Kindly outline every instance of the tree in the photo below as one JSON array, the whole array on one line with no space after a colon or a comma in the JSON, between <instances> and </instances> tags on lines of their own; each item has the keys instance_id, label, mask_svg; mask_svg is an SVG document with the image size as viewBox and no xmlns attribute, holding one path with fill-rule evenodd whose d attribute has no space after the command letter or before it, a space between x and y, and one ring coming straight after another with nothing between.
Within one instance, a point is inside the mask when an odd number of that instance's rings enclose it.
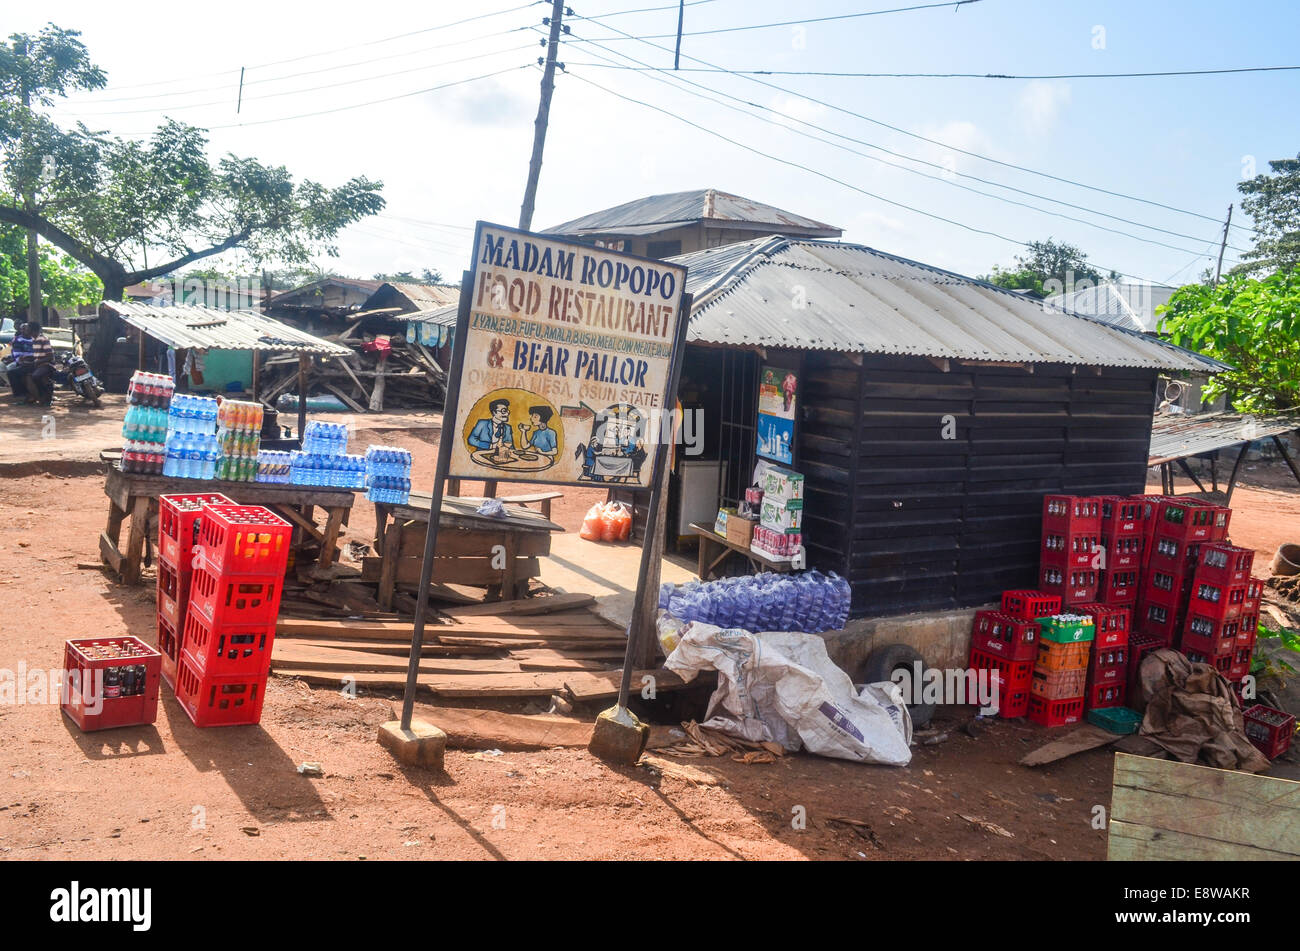
<instances>
[{"instance_id":1,"label":"tree","mask_svg":"<svg viewBox=\"0 0 1300 951\"><path fill-rule=\"evenodd\" d=\"M443 284L443 279L440 271L425 267L418 278L413 272L409 270L393 273L375 273L373 279L377 281L404 283Z\"/></svg>"},{"instance_id":2,"label":"tree","mask_svg":"<svg viewBox=\"0 0 1300 951\"><path fill-rule=\"evenodd\" d=\"M1238 189L1243 195L1242 208L1254 221L1256 234L1254 248L1241 254L1240 263L1231 270L1235 273L1255 274L1292 268L1300 264L1300 154L1294 159L1283 159L1268 162L1273 174L1261 174L1238 184Z\"/></svg>"},{"instance_id":3,"label":"tree","mask_svg":"<svg viewBox=\"0 0 1300 951\"><path fill-rule=\"evenodd\" d=\"M102 297L102 284L96 277L68 256L47 245L39 247L40 282L44 303L50 307L68 308L97 303ZM26 255L24 235L20 229L0 226L0 312L15 313L28 309L30 285L26 268Z\"/></svg>"},{"instance_id":4,"label":"tree","mask_svg":"<svg viewBox=\"0 0 1300 951\"><path fill-rule=\"evenodd\" d=\"M1234 370L1216 375L1204 391L1207 401L1228 393L1234 408L1240 412L1269 412L1300 407L1300 267L1294 267L1259 280L1243 274L1228 274L1216 288L1194 283L1180 288L1157 313L1164 315L1162 330L1174 343L1235 366Z\"/></svg>"},{"instance_id":5,"label":"tree","mask_svg":"<svg viewBox=\"0 0 1300 951\"><path fill-rule=\"evenodd\" d=\"M207 137L202 129L172 120L165 121L146 141L128 141L94 132L81 125L64 131L35 110L70 88L84 72L68 75L66 57L45 68L44 93L25 103L20 95L24 77L34 70L29 53L47 32L74 39L77 34L51 26L38 37L15 35L0 68L0 221L27 227L89 269L103 282L105 299L118 300L126 286L170 274L203 259L237 249L256 262L276 260L291 264L307 263L314 251L336 256L333 240L344 227L383 209L382 184L359 176L333 188L308 180L297 180L284 168L229 154L214 162L207 157ZM102 362L116 335L116 326L101 326L90 358Z\"/></svg>"},{"instance_id":6,"label":"tree","mask_svg":"<svg viewBox=\"0 0 1300 951\"><path fill-rule=\"evenodd\" d=\"M1040 298L1077 289L1083 281L1090 282L1085 286L1095 286L1105 280L1100 272L1088 264L1086 254L1075 246L1049 238L1044 241L1028 242L1028 254L1016 255L1014 268L1004 269L995 264L992 273L980 278L998 286L1014 290L1025 290ZM1116 279L1120 276L1112 272L1110 279Z\"/></svg>"}]
</instances>

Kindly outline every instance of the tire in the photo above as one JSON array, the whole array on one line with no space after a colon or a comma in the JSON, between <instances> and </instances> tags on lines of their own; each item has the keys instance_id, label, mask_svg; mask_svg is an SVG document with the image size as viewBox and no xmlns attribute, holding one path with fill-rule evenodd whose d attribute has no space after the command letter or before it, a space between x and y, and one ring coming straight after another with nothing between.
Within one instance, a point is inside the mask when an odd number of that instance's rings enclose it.
<instances>
[{"instance_id":1,"label":"tire","mask_svg":"<svg viewBox=\"0 0 1300 951\"><path fill-rule=\"evenodd\" d=\"M919 663L923 674L925 668L923 657L913 648L904 644L891 644L875 649L869 654L855 683L874 683L891 680L892 673L899 668L914 670L914 665ZM908 704L908 709L914 728L924 727L929 723L933 715L935 707L933 703Z\"/></svg>"}]
</instances>

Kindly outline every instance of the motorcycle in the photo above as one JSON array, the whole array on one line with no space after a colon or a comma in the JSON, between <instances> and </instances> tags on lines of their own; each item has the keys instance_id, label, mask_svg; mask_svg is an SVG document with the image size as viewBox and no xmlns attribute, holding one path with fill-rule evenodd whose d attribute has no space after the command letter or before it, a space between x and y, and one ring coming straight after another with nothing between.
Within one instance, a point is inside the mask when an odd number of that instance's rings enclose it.
<instances>
[{"instance_id":1,"label":"motorcycle","mask_svg":"<svg viewBox=\"0 0 1300 951\"><path fill-rule=\"evenodd\" d=\"M65 351L55 361L53 379L70 387L80 398L98 408L102 408L101 396L104 392L104 386L93 373L83 358L71 351Z\"/></svg>"}]
</instances>

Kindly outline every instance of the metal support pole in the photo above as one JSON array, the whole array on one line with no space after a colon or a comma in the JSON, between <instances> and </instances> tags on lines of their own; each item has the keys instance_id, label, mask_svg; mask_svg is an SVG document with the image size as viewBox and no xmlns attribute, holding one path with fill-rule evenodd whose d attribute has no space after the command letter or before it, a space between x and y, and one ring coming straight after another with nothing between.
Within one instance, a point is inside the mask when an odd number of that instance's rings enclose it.
<instances>
[{"instance_id":1,"label":"metal support pole","mask_svg":"<svg viewBox=\"0 0 1300 951\"><path fill-rule=\"evenodd\" d=\"M1250 446L1250 442L1248 441L1243 443L1230 475L1229 481L1226 492L1225 505L1230 506L1232 495L1235 487L1239 472L1243 464Z\"/></svg>"},{"instance_id":2,"label":"metal support pole","mask_svg":"<svg viewBox=\"0 0 1300 951\"><path fill-rule=\"evenodd\" d=\"M1300 482L1300 469L1292 458L1288 451L1284 442L1279 435L1274 435L1272 438L1284 461L1285 461L1298 482Z\"/></svg>"},{"instance_id":3,"label":"metal support pole","mask_svg":"<svg viewBox=\"0 0 1300 951\"><path fill-rule=\"evenodd\" d=\"M401 729L409 731L411 723L428 606L429 590L435 554L445 482L454 438L453 432L458 411L458 401L473 290L473 272L464 271L462 281L454 349L448 380L452 385L448 385L440 431L438 456L433 484L429 518L423 555L410 654L400 722Z\"/></svg>"}]
</instances>

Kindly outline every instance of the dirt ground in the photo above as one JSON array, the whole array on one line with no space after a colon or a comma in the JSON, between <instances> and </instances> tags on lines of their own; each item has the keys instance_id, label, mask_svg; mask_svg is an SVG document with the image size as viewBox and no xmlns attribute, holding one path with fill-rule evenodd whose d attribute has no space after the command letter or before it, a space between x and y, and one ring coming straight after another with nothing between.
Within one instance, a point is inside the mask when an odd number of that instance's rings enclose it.
<instances>
[{"instance_id":1,"label":"dirt ground","mask_svg":"<svg viewBox=\"0 0 1300 951\"><path fill-rule=\"evenodd\" d=\"M1111 753L1096 750L1038 770L1020 767L1016 760L1052 735L1023 721L999 721L967 735L968 709L945 712L934 723L947 740L918 748L906 769L878 768L796 754L762 766L715 759L656 758L676 765L613 769L578 748L532 752L448 751L445 777L402 769L375 741L377 724L391 718L392 697L363 693L356 699L273 675L260 727L196 730L164 687L156 726L82 735L53 705L0 705L0 855L12 858L380 858L1103 859L1106 833L1092 827L1094 805L1109 805ZM102 476L5 471L0 487L0 669L58 669L65 637L131 632L154 641L154 599L149 587L123 588L97 567L97 540L107 509ZM1300 493L1293 487L1261 485L1250 472L1234 498L1233 538L1271 554L1282 534L1300 524ZM358 433L361 440L394 443L416 450L416 485L432 479L431 426ZM573 530L599 492L566 494L554 517ZM361 503L352 520L348 537L368 541L374 523L371 508ZM304 760L321 762L325 776L306 779L295 770ZM437 723L437 709L423 706L419 714Z\"/></svg>"}]
</instances>

